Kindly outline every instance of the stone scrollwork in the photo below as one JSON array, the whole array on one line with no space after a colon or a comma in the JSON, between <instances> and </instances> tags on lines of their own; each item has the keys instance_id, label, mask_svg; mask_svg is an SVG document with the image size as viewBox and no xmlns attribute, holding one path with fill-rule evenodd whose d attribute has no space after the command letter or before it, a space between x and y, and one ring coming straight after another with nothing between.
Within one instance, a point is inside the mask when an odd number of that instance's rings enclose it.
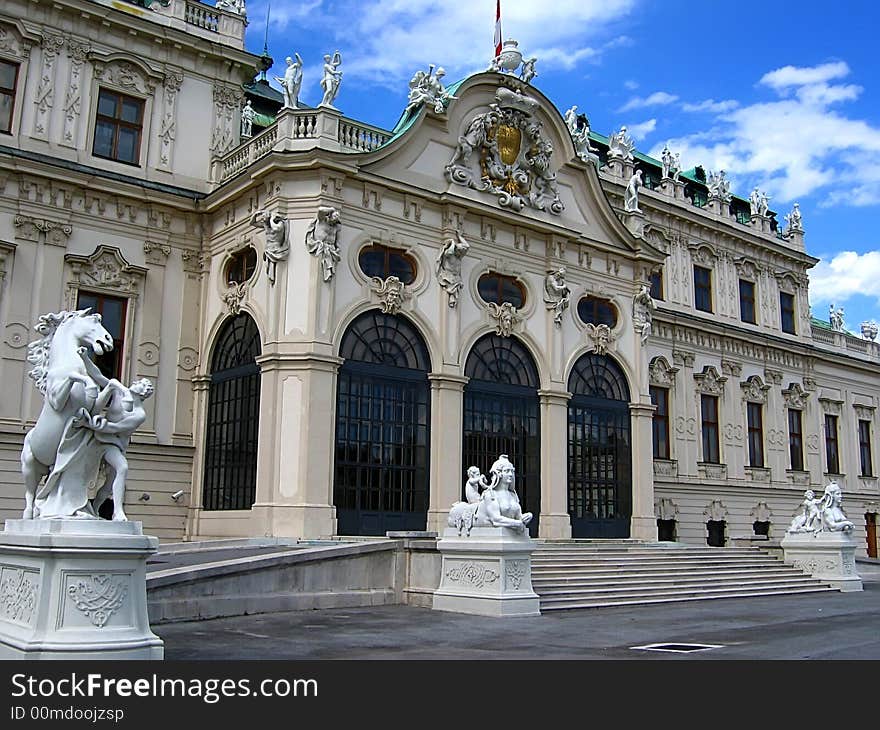
<instances>
[{"instance_id":1,"label":"stone scrollwork","mask_svg":"<svg viewBox=\"0 0 880 730\"><path fill-rule=\"evenodd\" d=\"M768 393L771 387L764 384L759 375L752 375L745 381L740 384L743 394L743 398L748 402L752 402L766 404L768 399Z\"/></svg>"},{"instance_id":2,"label":"stone scrollwork","mask_svg":"<svg viewBox=\"0 0 880 730\"><path fill-rule=\"evenodd\" d=\"M93 625L99 628L103 628L112 615L122 607L128 594L129 577L103 573L83 577L72 582L67 588L68 597L79 611L88 618Z\"/></svg>"},{"instance_id":3,"label":"stone scrollwork","mask_svg":"<svg viewBox=\"0 0 880 730\"><path fill-rule=\"evenodd\" d=\"M673 387L675 383L675 375L679 372L679 368L672 367L663 356L657 356L650 361L649 368L649 379L651 384L664 387Z\"/></svg>"},{"instance_id":4,"label":"stone scrollwork","mask_svg":"<svg viewBox=\"0 0 880 730\"><path fill-rule=\"evenodd\" d=\"M30 624L38 603L39 583L39 574L35 571L27 570L13 566L1 566L0 571L0 616L11 621L24 624Z\"/></svg>"},{"instance_id":5,"label":"stone scrollwork","mask_svg":"<svg viewBox=\"0 0 880 730\"><path fill-rule=\"evenodd\" d=\"M705 366L702 372L693 376L697 384L697 391L704 394L716 396L723 396L724 388L727 378L719 375L714 366Z\"/></svg>"},{"instance_id":6,"label":"stone scrollwork","mask_svg":"<svg viewBox=\"0 0 880 730\"><path fill-rule=\"evenodd\" d=\"M536 115L540 105L537 101L517 91L502 87L496 92L495 101L486 112L475 117L459 139L455 154L445 168L446 179L456 184L495 194L501 206L518 212L527 206L559 215L564 209L558 190L555 173L551 171L552 144L544 133L542 124ZM479 175L474 172L471 159L475 151L478 155Z\"/></svg>"},{"instance_id":7,"label":"stone scrollwork","mask_svg":"<svg viewBox=\"0 0 880 730\"><path fill-rule=\"evenodd\" d=\"M521 319L518 315L516 307L509 302L505 302L500 305L491 301L488 305L488 310L491 317L495 320L496 334L503 337L511 337L514 327Z\"/></svg>"},{"instance_id":8,"label":"stone scrollwork","mask_svg":"<svg viewBox=\"0 0 880 730\"><path fill-rule=\"evenodd\" d=\"M491 568L474 562L468 562L463 564L449 569L446 574L447 579L454 583L466 583L481 589L484 585L493 583L499 579L499 573Z\"/></svg>"},{"instance_id":9,"label":"stone scrollwork","mask_svg":"<svg viewBox=\"0 0 880 730\"><path fill-rule=\"evenodd\" d=\"M378 277L371 277L373 289L379 298L382 312L386 314L390 314L395 315L399 313L403 304L411 295L406 289L405 285L397 276L390 276L383 280Z\"/></svg>"},{"instance_id":10,"label":"stone scrollwork","mask_svg":"<svg viewBox=\"0 0 880 730\"><path fill-rule=\"evenodd\" d=\"M804 409L810 394L804 390L800 384L796 383L791 383L788 388L782 391L785 403L788 408L799 409Z\"/></svg>"}]
</instances>

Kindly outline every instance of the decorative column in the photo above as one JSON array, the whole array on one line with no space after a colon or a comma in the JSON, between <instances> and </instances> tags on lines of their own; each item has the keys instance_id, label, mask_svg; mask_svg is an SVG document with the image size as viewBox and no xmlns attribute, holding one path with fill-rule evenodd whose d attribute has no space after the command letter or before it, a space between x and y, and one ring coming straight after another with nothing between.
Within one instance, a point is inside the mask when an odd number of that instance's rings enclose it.
<instances>
[{"instance_id":1,"label":"decorative column","mask_svg":"<svg viewBox=\"0 0 880 730\"><path fill-rule=\"evenodd\" d=\"M654 505L652 422L655 406L648 403L630 403L632 454L632 510L630 538L657 542L658 536Z\"/></svg>"},{"instance_id":2,"label":"decorative column","mask_svg":"<svg viewBox=\"0 0 880 730\"><path fill-rule=\"evenodd\" d=\"M722 397L720 412L720 427L724 445L724 462L727 466L727 478L744 479L747 460L747 423L744 412L743 400L736 397L736 390L727 397ZM721 367L723 375L733 382L742 376L742 364L722 358Z\"/></svg>"},{"instance_id":3,"label":"decorative column","mask_svg":"<svg viewBox=\"0 0 880 730\"><path fill-rule=\"evenodd\" d=\"M314 353L294 354L263 354L257 361L261 368L261 403L266 405L260 412L256 497L251 513L251 534L310 539L332 536L337 528L333 503L334 443L337 375L342 359Z\"/></svg>"},{"instance_id":4,"label":"decorative column","mask_svg":"<svg viewBox=\"0 0 880 730\"><path fill-rule=\"evenodd\" d=\"M34 99L35 108L33 132L32 136L39 139L48 140L55 94L57 61L60 51L64 44L63 36L46 33L42 36L41 46L42 48L39 81Z\"/></svg>"},{"instance_id":5,"label":"decorative column","mask_svg":"<svg viewBox=\"0 0 880 730\"><path fill-rule=\"evenodd\" d=\"M693 382L692 378L695 359L693 353L679 350L673 350L672 356L674 364L682 371L682 377L680 382L687 385L674 389L674 418L671 422L676 442L675 449L679 476L697 476L697 463L699 456L697 439L698 431L698 423L694 407L693 392L689 384Z\"/></svg>"},{"instance_id":6,"label":"decorative column","mask_svg":"<svg viewBox=\"0 0 880 730\"><path fill-rule=\"evenodd\" d=\"M431 389L430 486L427 530L442 534L447 524L449 510L453 503L463 499L463 485L466 478L465 469L469 466L462 463L463 390L469 378L442 373L430 373L429 378Z\"/></svg>"},{"instance_id":7,"label":"decorative column","mask_svg":"<svg viewBox=\"0 0 880 730\"><path fill-rule=\"evenodd\" d=\"M69 71L64 104L64 118L61 144L76 149L78 145L78 128L82 102L83 70L90 47L88 42L82 42L72 38L68 42L68 49Z\"/></svg>"},{"instance_id":8,"label":"decorative column","mask_svg":"<svg viewBox=\"0 0 880 730\"><path fill-rule=\"evenodd\" d=\"M567 506L568 498L568 441L566 435L568 431L568 403L572 395L565 391L539 390L541 414L541 509L539 523L539 537L547 539L570 539L572 535L570 517Z\"/></svg>"},{"instance_id":9,"label":"decorative column","mask_svg":"<svg viewBox=\"0 0 880 730\"><path fill-rule=\"evenodd\" d=\"M162 114L162 121L160 126L159 139L160 146L158 168L171 172L173 165L173 150L176 133L176 102L183 78L182 72L170 70L166 73L164 81L164 108Z\"/></svg>"}]
</instances>

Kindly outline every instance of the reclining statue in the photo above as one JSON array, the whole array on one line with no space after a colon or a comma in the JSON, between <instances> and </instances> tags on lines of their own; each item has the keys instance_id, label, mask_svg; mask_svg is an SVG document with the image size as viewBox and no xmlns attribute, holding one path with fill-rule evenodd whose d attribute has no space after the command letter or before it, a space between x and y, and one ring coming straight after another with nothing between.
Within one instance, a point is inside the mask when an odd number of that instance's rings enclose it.
<instances>
[{"instance_id":1,"label":"reclining statue","mask_svg":"<svg viewBox=\"0 0 880 730\"><path fill-rule=\"evenodd\" d=\"M472 527L507 527L523 533L533 517L532 513L523 513L518 496L515 490L515 468L506 455L500 455L491 468L491 482L487 483L477 467L473 466L468 469L468 480L465 490L469 502L455 502L449 512L448 525L457 528L460 536L464 529L469 536Z\"/></svg>"}]
</instances>

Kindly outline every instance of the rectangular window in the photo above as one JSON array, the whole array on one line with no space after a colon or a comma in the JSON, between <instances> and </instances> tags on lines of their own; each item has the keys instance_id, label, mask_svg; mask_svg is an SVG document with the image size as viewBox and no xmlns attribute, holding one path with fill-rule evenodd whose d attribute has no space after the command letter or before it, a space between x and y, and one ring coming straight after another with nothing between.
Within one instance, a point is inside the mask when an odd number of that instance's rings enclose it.
<instances>
[{"instance_id":1,"label":"rectangular window","mask_svg":"<svg viewBox=\"0 0 880 730\"><path fill-rule=\"evenodd\" d=\"M13 113L16 93L18 71L19 65L6 61L0 60L0 133L11 134Z\"/></svg>"},{"instance_id":2,"label":"rectangular window","mask_svg":"<svg viewBox=\"0 0 880 730\"><path fill-rule=\"evenodd\" d=\"M784 292L780 292L781 329L784 333L796 334L795 325L795 312L794 295Z\"/></svg>"},{"instance_id":3,"label":"rectangular window","mask_svg":"<svg viewBox=\"0 0 880 730\"><path fill-rule=\"evenodd\" d=\"M741 321L754 324L756 323L755 306L755 283L747 280L739 279L739 288Z\"/></svg>"},{"instance_id":4,"label":"rectangular window","mask_svg":"<svg viewBox=\"0 0 880 730\"><path fill-rule=\"evenodd\" d=\"M120 379L123 359L125 329L128 299L115 297L84 291L79 291L77 301L77 309L83 309L90 308L92 312L101 314L103 326L113 338L113 350L99 357L95 357L95 362L106 377Z\"/></svg>"},{"instance_id":5,"label":"rectangular window","mask_svg":"<svg viewBox=\"0 0 880 730\"><path fill-rule=\"evenodd\" d=\"M700 266L694 266L694 303L697 310L708 312L712 313L711 270Z\"/></svg>"},{"instance_id":6,"label":"rectangular window","mask_svg":"<svg viewBox=\"0 0 880 730\"><path fill-rule=\"evenodd\" d=\"M802 411L794 409L788 409L790 459L791 469L797 471L803 471L803 445L802 422Z\"/></svg>"},{"instance_id":7,"label":"rectangular window","mask_svg":"<svg viewBox=\"0 0 880 730\"><path fill-rule=\"evenodd\" d=\"M653 299L658 300L664 300L662 271L658 270L651 273L650 280L650 294Z\"/></svg>"},{"instance_id":8,"label":"rectangular window","mask_svg":"<svg viewBox=\"0 0 880 730\"><path fill-rule=\"evenodd\" d=\"M99 93L93 152L95 156L135 165L139 165L144 105L144 101L121 94L102 89Z\"/></svg>"},{"instance_id":9,"label":"rectangular window","mask_svg":"<svg viewBox=\"0 0 880 730\"><path fill-rule=\"evenodd\" d=\"M704 394L701 398L701 415L702 431L703 461L707 463L720 463L718 420L718 397Z\"/></svg>"},{"instance_id":10,"label":"rectangular window","mask_svg":"<svg viewBox=\"0 0 880 730\"><path fill-rule=\"evenodd\" d=\"M861 476L869 477L873 475L871 438L871 422L868 420L859 420L858 425L860 460L860 472Z\"/></svg>"},{"instance_id":11,"label":"rectangular window","mask_svg":"<svg viewBox=\"0 0 880 730\"><path fill-rule=\"evenodd\" d=\"M838 443L838 419L836 415L825 414L825 434L826 456L827 473L832 474L840 474L839 454Z\"/></svg>"},{"instance_id":12,"label":"rectangular window","mask_svg":"<svg viewBox=\"0 0 880 730\"><path fill-rule=\"evenodd\" d=\"M748 447L749 453L749 466L762 468L764 466L763 431L763 417L762 412L763 408L762 404L758 403L748 402L747 408Z\"/></svg>"},{"instance_id":13,"label":"rectangular window","mask_svg":"<svg viewBox=\"0 0 880 730\"><path fill-rule=\"evenodd\" d=\"M651 386L649 390L652 402L656 407L653 417L653 454L656 459L670 459L669 436L669 419L668 402L669 390L666 388Z\"/></svg>"}]
</instances>

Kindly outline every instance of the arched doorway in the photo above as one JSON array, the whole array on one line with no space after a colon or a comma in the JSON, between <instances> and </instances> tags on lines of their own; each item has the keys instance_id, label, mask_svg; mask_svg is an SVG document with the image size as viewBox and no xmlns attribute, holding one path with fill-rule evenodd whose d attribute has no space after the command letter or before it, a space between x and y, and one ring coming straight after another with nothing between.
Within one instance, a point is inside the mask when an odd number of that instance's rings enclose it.
<instances>
[{"instance_id":1,"label":"arched doorway","mask_svg":"<svg viewBox=\"0 0 880 730\"><path fill-rule=\"evenodd\" d=\"M540 508L540 431L538 389L540 383L536 364L527 349L515 338L489 334L478 340L469 353L465 367L465 375L470 379L464 390L462 484L467 466L476 465L485 473L500 454L507 454L517 471L516 488L524 511L535 514L528 530L533 537L537 536Z\"/></svg>"},{"instance_id":2,"label":"arched doorway","mask_svg":"<svg viewBox=\"0 0 880 730\"><path fill-rule=\"evenodd\" d=\"M429 354L422 336L407 319L373 310L361 315L350 324L342 339L339 355L345 359L338 376L336 414L334 501L337 511L337 532L343 535L383 535L390 530L422 530L426 529L428 498L430 427Z\"/></svg>"},{"instance_id":3,"label":"arched doorway","mask_svg":"<svg viewBox=\"0 0 880 730\"><path fill-rule=\"evenodd\" d=\"M629 391L624 373L610 357L589 353L576 360L567 386L572 394L568 409L568 510L571 517L572 538L629 538L632 508L631 449L629 401Z\"/></svg>"},{"instance_id":4,"label":"arched doorway","mask_svg":"<svg viewBox=\"0 0 880 730\"><path fill-rule=\"evenodd\" d=\"M225 320L217 336L211 360L206 425L203 494L202 507L206 510L242 510L251 508L255 499L260 397L260 369L255 360L261 353L260 335L254 320L245 312Z\"/></svg>"}]
</instances>

